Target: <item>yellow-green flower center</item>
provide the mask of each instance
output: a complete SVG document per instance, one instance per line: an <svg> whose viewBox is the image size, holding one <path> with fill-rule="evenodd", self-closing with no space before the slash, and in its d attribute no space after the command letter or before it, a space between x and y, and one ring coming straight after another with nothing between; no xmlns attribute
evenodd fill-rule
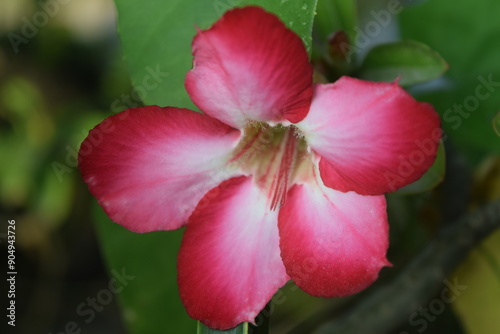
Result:
<svg viewBox="0 0 500 334"><path fill-rule="evenodd" d="M269 206L271 210L275 210L284 204L289 187L294 183L298 176L303 174L307 166L310 166L311 158L311 153L308 151L307 144L300 132L295 126L282 126L284 125L271 126L265 123L255 122L248 125L243 131L244 134L242 139L233 153L231 163L236 165L247 174L253 176L254 180L261 190L263 190L269 200Z"/></svg>

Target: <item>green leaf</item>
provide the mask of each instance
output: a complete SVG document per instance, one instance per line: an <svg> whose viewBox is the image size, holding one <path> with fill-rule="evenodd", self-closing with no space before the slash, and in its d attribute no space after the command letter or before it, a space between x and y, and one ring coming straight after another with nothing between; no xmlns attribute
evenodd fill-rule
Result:
<svg viewBox="0 0 500 334"><path fill-rule="evenodd" d="M287 26L301 37L309 53L311 52L312 36L312 31L314 16L316 13L317 0L283 0L279 1L259 0L242 0L240 5L257 5L262 7L271 12L275 13Z"/></svg>
<svg viewBox="0 0 500 334"><path fill-rule="evenodd" d="M330 67L325 74L329 80L333 81L343 75L348 75L351 71L351 65L354 61L351 58L350 48L355 38L356 12L356 3L352 0L319 0L317 7L317 15L314 24L314 43L313 58L321 58L327 62Z"/></svg>
<svg viewBox="0 0 500 334"><path fill-rule="evenodd" d="M397 194L414 194L424 192L430 190L438 185L444 179L446 163L445 165L445 152L444 145L441 141L438 151L436 159L432 166L429 169L421 178L413 183L401 188L394 193Z"/></svg>
<svg viewBox="0 0 500 334"><path fill-rule="evenodd" d="M139 234L131 232L110 220L99 206L95 203L94 213L99 238L104 257L110 272L114 270L118 272L124 270L127 275L134 276L118 295L121 303L123 316L130 334L155 333L195 333L196 327L195 321L188 317L180 301L177 285L176 265L177 255L183 231L170 231Z"/></svg>
<svg viewBox="0 0 500 334"><path fill-rule="evenodd" d="M399 83L404 86L428 81L439 77L447 70L448 66L442 57L437 53L424 44L413 41L400 41L397 42L379 45L370 50L370 51L364 60L359 73L360 78L373 81L382 81L391 82L399 77Z"/></svg>
<svg viewBox="0 0 500 334"><path fill-rule="evenodd" d="M207 327L199 322L198 323L197 334L248 334L249 332L249 328L248 323L243 323L232 329L226 330L224 331L212 329Z"/></svg>
<svg viewBox="0 0 500 334"><path fill-rule="evenodd" d="M159 1L115 0L118 11L118 26L124 55L133 84L144 103L148 105L153 104L164 106L186 107L197 110L190 100L184 88L185 75L192 66L191 42L196 32L196 27L203 29L209 28L220 16L224 12L234 6L253 5L258 5L273 13L277 14L284 23L301 37L310 52L312 24L316 6L316 0L293 0L281 1L249 0L183 1L179 0Z"/></svg>
<svg viewBox="0 0 500 334"><path fill-rule="evenodd" d="M352 42L355 37L355 33L354 29L357 21L356 10L356 3L352 0L318 0L317 9L317 16L314 25L315 32L319 39L326 41L329 35L337 31L345 31Z"/></svg>
<svg viewBox="0 0 500 334"><path fill-rule="evenodd" d="M493 117L492 121L492 125L494 130L499 137L500 137L500 112Z"/></svg>
<svg viewBox="0 0 500 334"><path fill-rule="evenodd" d="M491 152L500 153L500 138L492 128L491 121L498 111L500 103L499 85L500 81L500 63L497 58L500 53L500 43L495 42L500 34L500 21L497 16L500 11L500 1L488 0L478 2L466 1L442 0L438 1L426 1L405 9L401 14L401 28L403 38L419 40L439 52L451 67L439 85L434 86L432 91L418 96L419 99L423 99L433 104L442 116L442 126L453 141L467 156L471 162L479 161Z"/></svg>

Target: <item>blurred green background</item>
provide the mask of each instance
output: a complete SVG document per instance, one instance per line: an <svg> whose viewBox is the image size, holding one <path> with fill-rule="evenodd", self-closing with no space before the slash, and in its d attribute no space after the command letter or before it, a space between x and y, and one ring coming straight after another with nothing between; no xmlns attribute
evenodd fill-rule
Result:
<svg viewBox="0 0 500 334"><path fill-rule="evenodd" d="M191 65L190 46L195 24L205 29L225 10L246 1L117 1L122 43L117 35L117 10L112 0L0 0L0 245L5 255L7 220L16 219L17 312L16 325L4 333L62 333L80 329L82 333L195 333L196 323L187 317L178 297L175 262L182 231L134 234L109 221L98 206L81 179L76 162L78 147L90 129L107 116L143 102L192 108L183 89L183 75ZM272 305L272 333L311 333L321 323L344 316L381 287L390 285L442 228L481 206L498 200L500 196L500 142L499 138L500 82L500 3L490 0L474 2L464 0L392 1L407 6L385 24L373 14L390 7L391 1L373 1L319 0L313 38L312 59L320 76L329 80L343 74L367 76L361 61L372 46L401 39L423 42L443 57L450 69L441 77L428 83L406 86L418 99L432 102L442 117L446 136L446 175L444 181L432 190L410 195L392 194L388 196L391 236L389 258L395 267L383 269L379 282L365 292L349 298L329 300L307 296L290 283L277 294ZM436 317L426 321L425 333L500 333L500 234L497 230L466 257L455 259L461 264L450 276L468 287ZM348 63L329 49L328 36L342 28L355 45L357 58ZM411 312L390 325L386 333L419 333L423 327L410 323ZM139 83L144 74L159 67L165 73L154 90L144 92ZM353 42L370 22L378 22L381 29L368 45L362 46ZM158 12L163 13L161 25L173 27L168 31L156 31L159 41L143 39L144 33L154 25ZM416 312L437 298L445 285L429 290L427 301L409 307ZM123 289L111 294L110 281ZM283 7L271 4L269 10L280 11ZM303 6L302 2L290 0L290 6ZM309 6L307 13L309 20L315 12ZM483 97L477 96L479 86Z"/></svg>

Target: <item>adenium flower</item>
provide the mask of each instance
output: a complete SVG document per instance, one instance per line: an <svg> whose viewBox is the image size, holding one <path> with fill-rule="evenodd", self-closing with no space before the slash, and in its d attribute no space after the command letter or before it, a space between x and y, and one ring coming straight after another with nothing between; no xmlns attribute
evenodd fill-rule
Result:
<svg viewBox="0 0 500 334"><path fill-rule="evenodd" d="M170 230L186 227L178 258L178 280L180 295L189 315L213 328L228 329L242 322L252 322L277 290L291 279L302 289L311 295L324 297L345 296L359 292L375 281L382 266L387 266L388 226L384 193L418 180L434 161L439 141L433 134L439 127L439 118L429 104L417 102L396 83L369 82L344 76L332 84L313 84L311 67L306 50L300 38L275 16L255 6L230 10L209 29L198 31L192 45L194 58L193 69L187 74L185 86L192 100L203 113L172 107L149 106L130 109L110 117L94 128L81 146L87 148L93 135L102 135L104 140L87 154L80 153L79 166L89 189L112 220L135 232ZM402 162L411 167L401 169Z"/></svg>

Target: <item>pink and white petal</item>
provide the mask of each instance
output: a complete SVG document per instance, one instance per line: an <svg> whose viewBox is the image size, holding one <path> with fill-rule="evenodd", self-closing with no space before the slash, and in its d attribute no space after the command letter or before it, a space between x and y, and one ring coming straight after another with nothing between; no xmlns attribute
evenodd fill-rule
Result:
<svg viewBox="0 0 500 334"><path fill-rule="evenodd" d="M297 125L304 133L309 144L322 158L319 165L322 179L327 186L344 192L353 191L365 195L378 195L396 190L419 179L435 160L441 135L439 117L431 105L416 101L396 83L370 82L342 76L335 84L316 85L311 108L306 118Z"/></svg>
<svg viewBox="0 0 500 334"><path fill-rule="evenodd" d="M289 280L280 256L277 220L277 212L268 210L267 198L255 185L251 177L242 176L227 180L218 187L208 192L190 218L181 245L178 264L178 281L181 298L189 315L212 328L224 330L234 327L242 322L252 322L277 290Z"/></svg>
<svg viewBox="0 0 500 334"><path fill-rule="evenodd" d="M240 137L240 131L232 128L208 116L185 109L153 106L125 110L106 119L92 130L82 144L79 153L79 166L84 179L92 193L112 220L135 232L144 232L177 229L185 224L189 216L205 193L236 173L224 168L231 152L235 147Z"/></svg>
<svg viewBox="0 0 500 334"><path fill-rule="evenodd" d="M364 196L351 192L345 193L311 183L296 184L290 191L287 199L279 214L279 223L281 255L288 274L299 287L311 295L326 297L341 297L359 292L374 282L383 266L390 265L386 258L386 253L388 246L388 227L386 211L386 204L384 196Z"/></svg>
<svg viewBox="0 0 500 334"><path fill-rule="evenodd" d="M194 59L193 69L187 74L185 86L193 102L204 112L235 128L243 128L248 121L260 121L277 122L286 119L296 122L305 117L309 108L312 95L312 68L309 63L307 53L301 39L284 25L276 16L258 7L246 7L230 10L209 29L198 31L192 43Z"/></svg>

